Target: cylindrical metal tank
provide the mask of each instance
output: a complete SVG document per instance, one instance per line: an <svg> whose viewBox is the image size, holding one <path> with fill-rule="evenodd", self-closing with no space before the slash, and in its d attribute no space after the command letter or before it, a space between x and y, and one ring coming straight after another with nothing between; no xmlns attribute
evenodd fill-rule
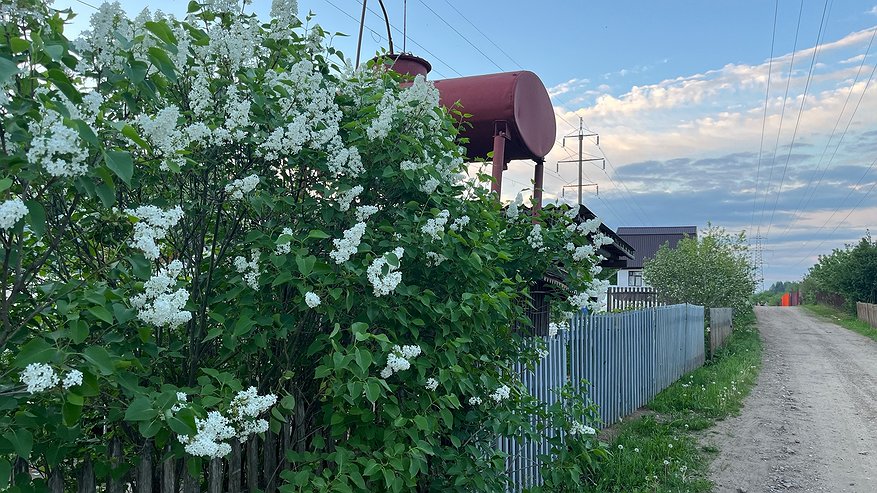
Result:
<svg viewBox="0 0 877 493"><path fill-rule="evenodd" d="M442 105L451 109L459 101L461 112L473 115L466 120L473 127L465 129L462 137L468 137L467 154L470 159L486 158L488 153L494 150L493 139L497 129L497 122L504 122L508 133L505 149L505 162L516 159L529 159L541 161L553 147L556 136L556 126L553 109L548 93L538 76L530 71L509 72L441 80L433 82L440 92Z"/></svg>

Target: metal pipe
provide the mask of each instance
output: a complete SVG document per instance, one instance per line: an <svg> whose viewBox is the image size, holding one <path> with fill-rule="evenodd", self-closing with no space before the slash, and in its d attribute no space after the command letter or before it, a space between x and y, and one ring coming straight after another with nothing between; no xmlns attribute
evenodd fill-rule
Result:
<svg viewBox="0 0 877 493"><path fill-rule="evenodd" d="M367 6L367 0L362 0L362 10L360 22L359 32L357 44L356 56L356 60L354 68L355 71L359 67L362 41L364 26L365 19Z"/></svg>
<svg viewBox="0 0 877 493"><path fill-rule="evenodd" d="M533 211L534 215L540 211L542 206L544 172L544 160L537 160L536 162L534 174Z"/></svg>
<svg viewBox="0 0 877 493"><path fill-rule="evenodd" d="M492 174L493 180L491 190L497 194L498 199L501 195L502 175L505 162L505 147L507 135L505 128L505 122L496 122L497 126L493 141L493 150L494 154L493 159Z"/></svg>
<svg viewBox="0 0 877 493"><path fill-rule="evenodd" d="M389 52L391 55L394 54L394 50L392 38L391 28L388 15L386 9L384 5L383 0L378 0L385 19L386 26L388 38L389 48Z"/></svg>

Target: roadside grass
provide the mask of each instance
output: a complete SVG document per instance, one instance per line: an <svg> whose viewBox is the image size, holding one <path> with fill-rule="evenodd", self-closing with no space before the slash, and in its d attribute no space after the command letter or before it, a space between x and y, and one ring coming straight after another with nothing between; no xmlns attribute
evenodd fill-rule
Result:
<svg viewBox="0 0 877 493"><path fill-rule="evenodd" d="M595 491L602 492L710 492L713 486L707 475L707 465L718 450L700 446L695 432L713 426L717 420L738 414L757 377L761 364L761 342L757 331L754 327L754 315L737 321L735 329L725 346L703 367L682 378L659 394L647 407L651 412L641 417L618 425L617 435L610 444L611 457L601 469Z"/></svg>
<svg viewBox="0 0 877 493"><path fill-rule="evenodd" d="M843 310L833 307L825 305L811 305L802 305L806 309L812 313L830 322L840 325L845 328L853 331L877 341L877 328L872 327L866 322L859 320L853 315Z"/></svg>

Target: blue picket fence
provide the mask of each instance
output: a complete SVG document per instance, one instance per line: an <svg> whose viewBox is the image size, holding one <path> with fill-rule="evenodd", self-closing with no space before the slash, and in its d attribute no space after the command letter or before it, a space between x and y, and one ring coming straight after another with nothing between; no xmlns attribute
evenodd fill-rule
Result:
<svg viewBox="0 0 877 493"><path fill-rule="evenodd" d="M572 320L571 329L546 340L549 353L532 371L522 367L518 369L523 382L532 394L547 405L560 399L557 389L567 383L586 391L599 408L602 426L609 426L647 403L658 393L687 373L701 366L705 359L704 334L704 307L692 305L672 305L620 313L579 315ZM547 441L538 442L502 439L498 449L508 454L507 469L515 492L541 483L538 457L551 451ZM587 380L587 389L580 388L582 379Z"/></svg>

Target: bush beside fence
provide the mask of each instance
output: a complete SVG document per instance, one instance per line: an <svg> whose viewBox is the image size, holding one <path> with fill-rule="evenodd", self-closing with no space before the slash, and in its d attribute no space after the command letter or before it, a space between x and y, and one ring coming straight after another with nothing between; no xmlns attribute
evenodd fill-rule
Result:
<svg viewBox="0 0 877 493"><path fill-rule="evenodd" d="M868 303L858 302L856 303L857 315L858 319L866 322L872 327L877 328L877 305Z"/></svg>
<svg viewBox="0 0 877 493"><path fill-rule="evenodd" d="M719 347L723 346L725 342L730 335L732 331L733 309L729 308L710 308L710 325L709 342L710 356L712 356Z"/></svg>
<svg viewBox="0 0 877 493"><path fill-rule="evenodd" d="M590 398L598 405L604 426L611 425L647 403L659 392L687 373L701 366L705 359L705 347L703 338L704 307L691 305L674 305L620 313L580 315L573 319L570 330L546 340L549 353L532 371L520 368L522 380L532 394L547 405L561 399L556 389L569 382L578 388L585 379ZM500 450L509 454L507 468L517 491L541 483L538 456L551 450L547 442L503 440L499 445Z"/></svg>

